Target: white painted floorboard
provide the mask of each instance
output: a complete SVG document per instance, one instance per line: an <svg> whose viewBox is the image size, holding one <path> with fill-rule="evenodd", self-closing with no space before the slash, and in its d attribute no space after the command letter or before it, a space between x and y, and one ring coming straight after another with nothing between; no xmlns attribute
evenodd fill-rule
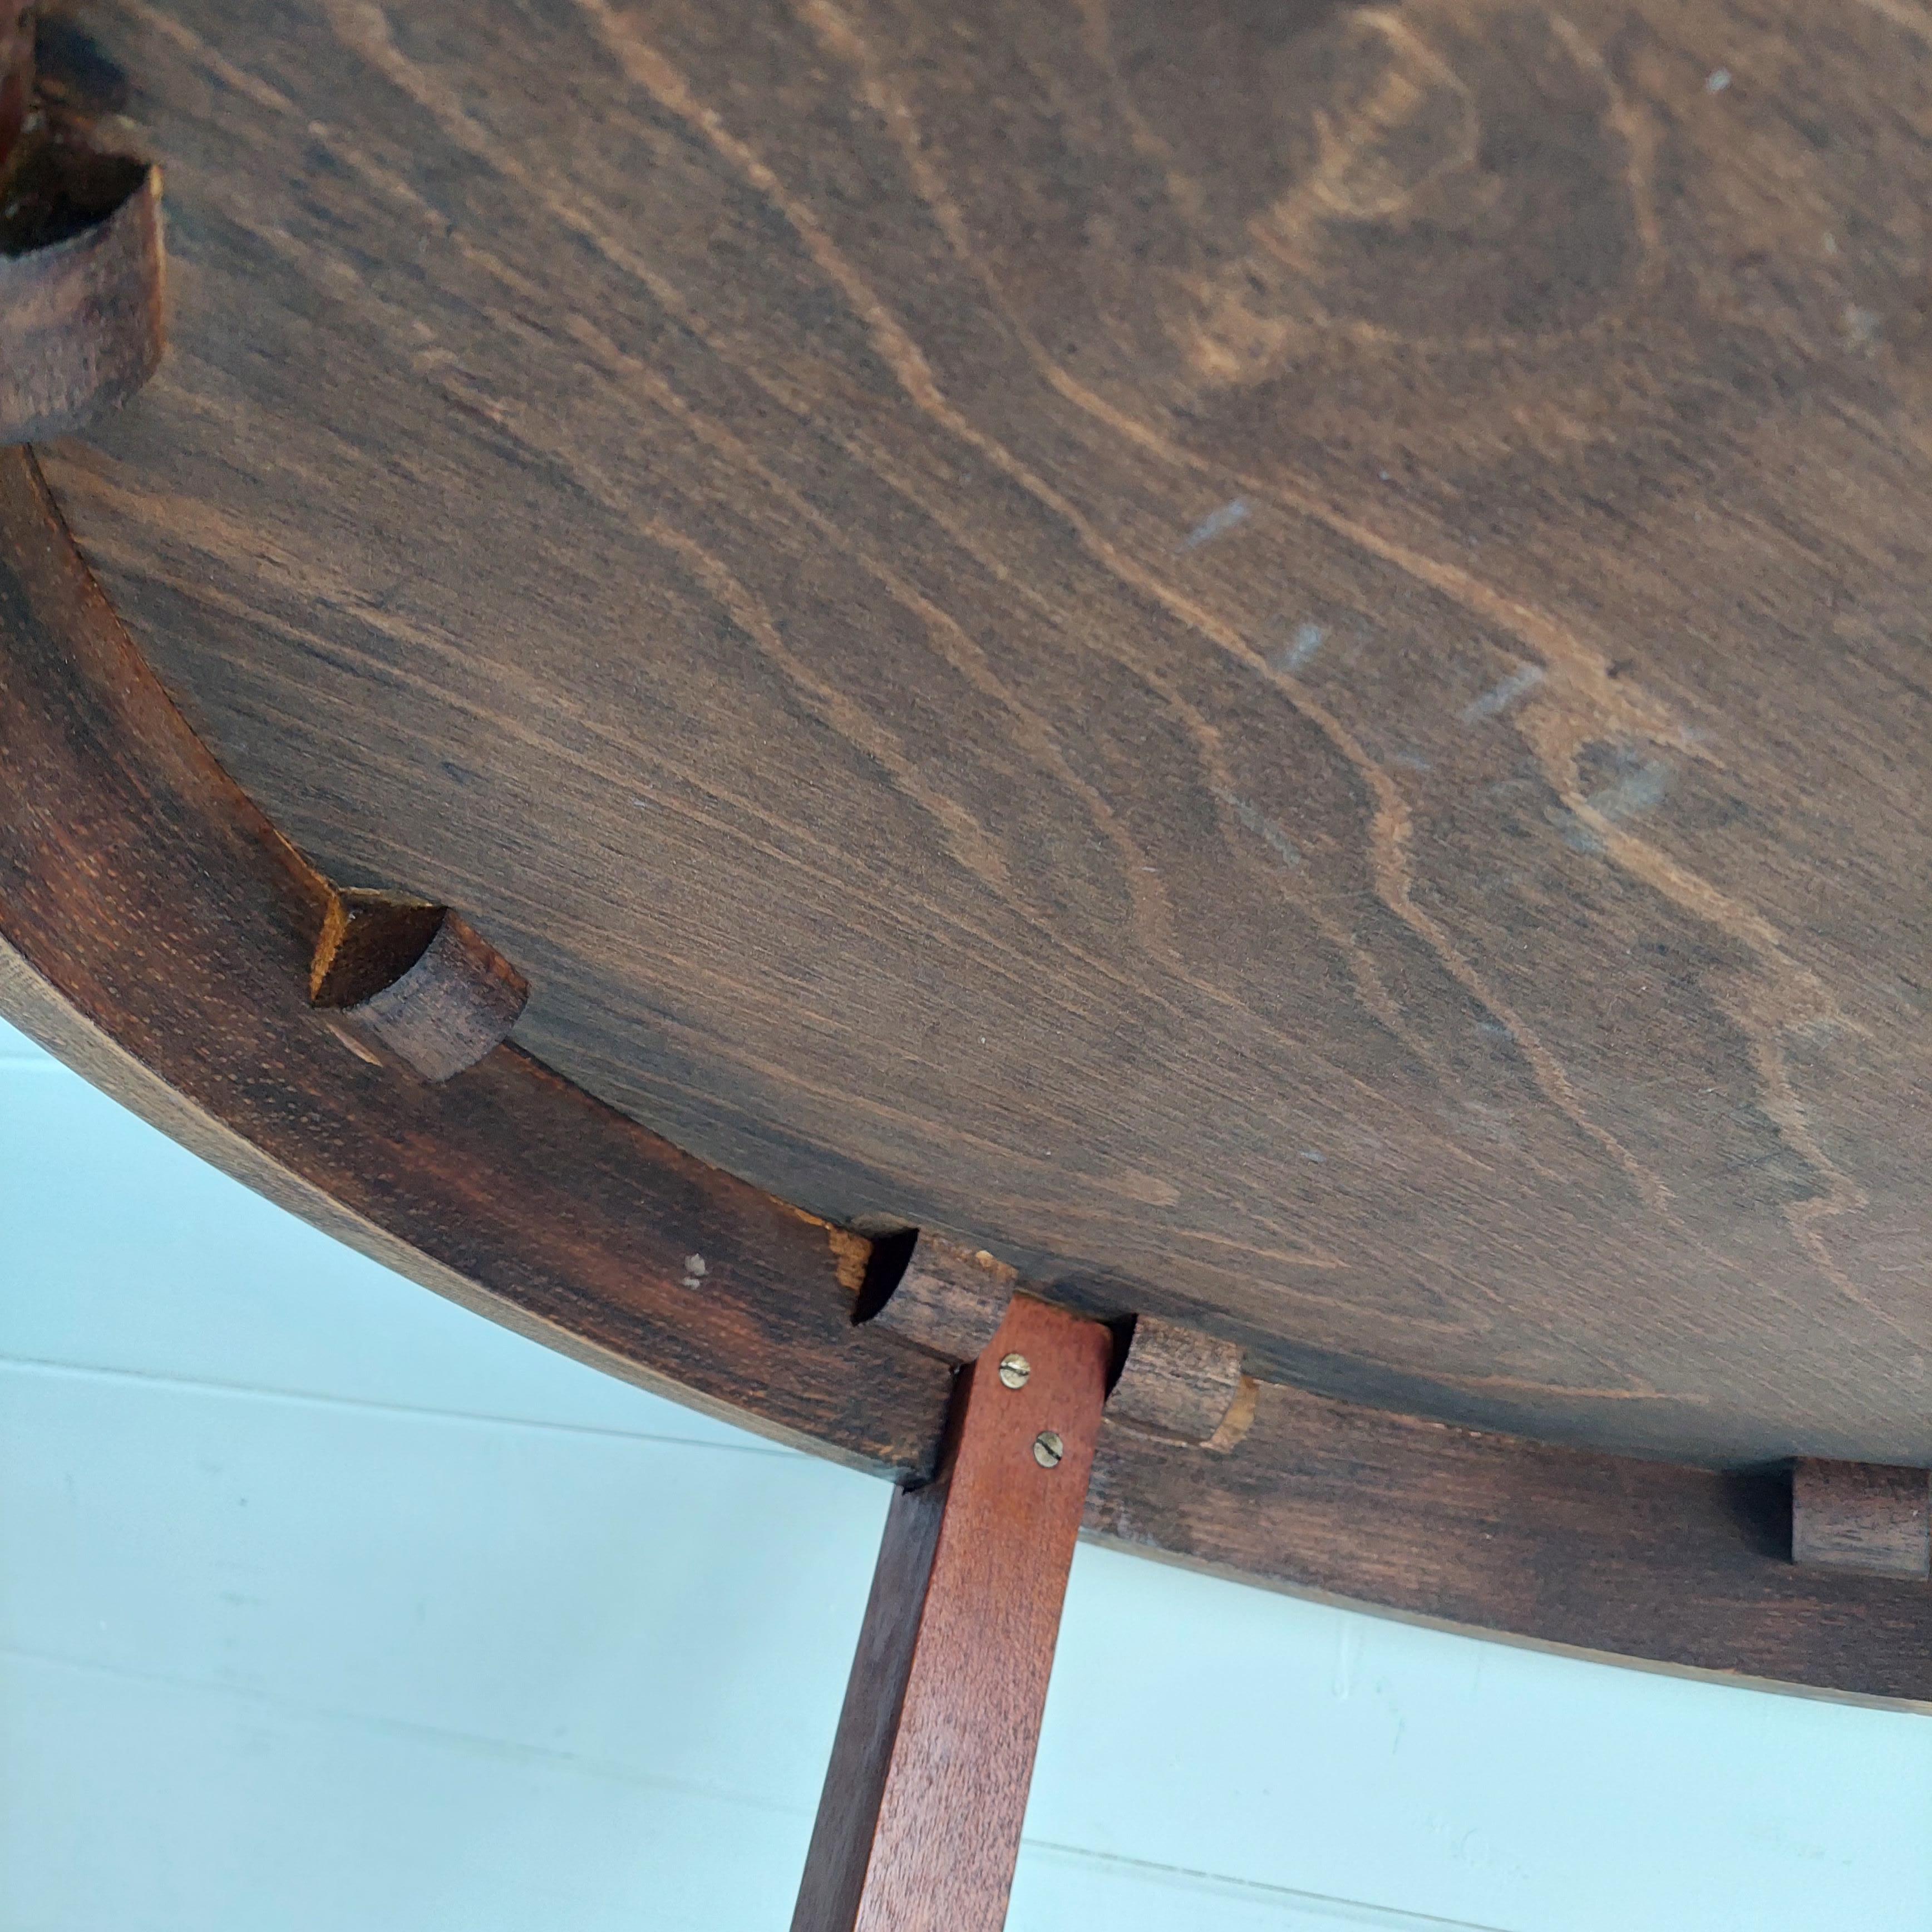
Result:
<svg viewBox="0 0 1932 1932"><path fill-rule="evenodd" d="M884 1486L656 1400L494 1328L332 1244L196 1162L0 1028L0 1932L745 1932L786 1925L886 1502ZM1932 1922L1932 1726L1923 1718L1662 1678L1397 1625L1084 1549L1077 1559L1011 1921L1016 1932L1106 1927L1119 1932L1928 1932Z"/></svg>

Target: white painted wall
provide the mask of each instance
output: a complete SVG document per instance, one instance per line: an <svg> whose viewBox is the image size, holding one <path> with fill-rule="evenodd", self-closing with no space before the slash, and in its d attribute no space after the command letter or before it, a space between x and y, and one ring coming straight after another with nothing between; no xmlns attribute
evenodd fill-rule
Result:
<svg viewBox="0 0 1932 1932"><path fill-rule="evenodd" d="M747 1932L786 1925L886 1502L882 1485L754 1440L543 1352L342 1250L194 1160L0 1028L0 1932ZM1537 1932L1926 1932L1932 1918L1932 1724L1925 1719L1629 1672L1409 1628L1084 1549L1076 1563L1011 1922L1016 1932L1316 1932L1432 1926Z"/></svg>

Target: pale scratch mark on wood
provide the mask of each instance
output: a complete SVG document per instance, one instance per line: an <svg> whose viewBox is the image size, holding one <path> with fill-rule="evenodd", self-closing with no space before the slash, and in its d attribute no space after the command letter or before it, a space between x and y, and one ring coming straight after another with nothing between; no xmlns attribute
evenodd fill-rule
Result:
<svg viewBox="0 0 1932 1932"><path fill-rule="evenodd" d="M1209 514L1190 530L1184 541L1183 549L1191 550L1197 549L1246 521L1251 512L1246 499L1237 498Z"/></svg>
<svg viewBox="0 0 1932 1932"><path fill-rule="evenodd" d="M1262 839L1280 862L1291 869L1299 870L1303 864L1302 855L1284 829L1274 820L1267 816L1249 800L1231 791L1217 790L1215 796L1232 812L1242 828Z"/></svg>
<svg viewBox="0 0 1932 1932"><path fill-rule="evenodd" d="M1070 377L1024 326L972 242L962 214L938 177L909 107L846 17L827 0L805 0L803 10L830 48L858 69L868 103L896 134L910 175L959 259L977 274L1041 371L1060 394L1148 450L1193 471L1230 475L1248 493L1270 496L1511 634L1538 653L1546 676L1520 724L1552 784L1580 821L1598 832L1614 862L1752 948L1779 976L1798 973L1798 988L1825 1001L1817 1017L1838 1020L1836 1005L1808 970L1794 968L1768 923L1643 841L1615 827L1582 796L1576 779L1576 754L1589 739L1636 738L1713 764L1716 756L1641 686L1611 675L1610 660L1552 616L1498 591L1459 566L1426 556L1323 503L1312 494L1208 464ZM1504 1022L1561 1109L1624 1166L1652 1204L1671 1220L1666 1185L1585 1114L1562 1070L1514 1015L1486 998L1473 968L1450 960L1448 937L1436 927L1431 944L1460 982ZM1824 1157L1781 1071L1766 1084L1766 1112L1790 1128L1792 1146L1827 1182L1821 1203L1792 1222L1814 1259L1825 1252L1815 1220L1863 1204L1862 1192ZM1406 806L1390 777L1356 747L1351 758L1377 798L1380 884L1390 905L1436 927L1409 900L1405 849L1410 834ZM1649 150L1638 119L1623 109L1635 199L1644 211L1640 233L1647 248L1661 244L1648 191ZM1599 55L1565 22L1564 44L1610 81ZM1285 688L1297 683L1278 658L1260 668ZM1545 725L1553 713L1564 722L1553 735ZM1211 622L1198 626L1209 636L1226 628ZM1238 654L1251 656L1243 640L1231 639ZM1763 1046L1762 1028L1750 1028L1754 1042Z"/></svg>
<svg viewBox="0 0 1932 1932"><path fill-rule="evenodd" d="M533 453L562 464L595 499L617 514L629 513L623 494L585 468L582 452L539 433L528 416L500 398L480 397L466 387L449 390L470 406L482 410L496 426ZM803 1079L793 1070L739 1052L734 1043L706 1036L704 1049L764 1078L771 1078L817 1101L850 1109L854 1105L896 1132L934 1135L943 1124ZM468 659L442 635L406 622L382 608L356 599L341 606L350 614L416 651L446 658L457 669L467 668ZM366 658L330 640L328 648L379 676L395 678L481 720L485 712L440 683L406 673L394 664ZM1029 969L1016 959L1004 968L981 923L963 920L945 904L924 901L928 909L958 928L959 938L987 953L986 964L1013 977ZM242 532L224 519L219 529L205 532L211 554L231 554L238 548L266 554L265 540L253 532ZM693 791L728 805L742 802L720 797L706 784L701 767L680 764L660 746L656 759ZM342 298L380 326L394 327L395 319L358 280L342 291ZM665 800L671 809L721 835L742 840L746 835L730 818L698 812L684 800ZM828 844L801 824L771 821L787 836L820 847L830 864L849 867L850 856L842 847ZM1298 1040L1294 1044L1313 1064L1355 1092L1359 1102L1381 1100L1365 1087ZM1402 1033L1401 1018L1368 967L1372 983L1364 989L1364 999L1394 1031ZM114 501L124 514L136 514L141 501L95 478L89 493L103 502ZM304 253L284 232L251 228L264 244L295 261ZM1051 1174L1061 1171L1052 1162L1032 1162L1010 1145L986 1144L982 1150ZM590 735L621 749L628 742L611 733L593 712L575 721ZM850 888L849 872L816 872L815 880L831 897L840 897ZM202 587L196 591L238 617L261 620L237 602ZM796 867L801 863L796 853L762 843L758 848L763 858ZM1444 1141L1443 1150L1464 1164L1481 1169L1487 1165L1453 1141ZM1316 908L1313 916L1326 938L1346 951L1349 941ZM548 922L555 915L548 904L510 894L533 915ZM1340 1261L1295 1250L1295 1265L1340 1268ZM1126 982L1109 963L1070 948L1089 967ZM1085 1016L1087 1002L1071 992L1064 1003L1070 1019ZM754 989L752 981L735 981L723 968L712 968L718 983L738 985L748 998ZM534 749L548 751L549 744L540 733L520 730L518 737ZM884 902L905 889L902 877L880 880ZM532 710L541 710L548 687L533 681L528 688ZM1254 1250L1255 1259L1290 1259L1288 1250ZM282 555L280 563L292 580L299 574L297 560ZM246 196L238 198L231 212L247 226ZM690 1031L667 1015L663 1022L668 1030L681 1036ZM614 786L622 775L614 768L604 768L600 776ZM447 373L439 368L430 373L440 386L448 387ZM1218 988L1190 980L1196 988L1218 995ZM958 1136L957 1124L944 1122L944 1132ZM180 508L170 528L179 535ZM1197 724L1211 737L1212 728L1197 716ZM319 577L314 580L318 596L323 586ZM323 640L309 636L310 644L320 646ZM1154 994L1156 1005L1171 1004ZM523 293L537 292L524 284ZM499 729L514 729L506 721Z"/></svg>
<svg viewBox="0 0 1932 1932"><path fill-rule="evenodd" d="M790 192L755 150L726 127L720 114L695 98L683 76L604 0L576 0L629 76L668 111L700 132L784 217L821 270L842 292L908 397L1071 526L1090 552L1118 577L1160 597L1166 594L1150 574L1130 566L1071 503L959 412L942 392L924 354L868 282L854 268L812 209ZM1359 985L1365 978L1353 942L1340 938L1340 928L1329 920L1322 929L1330 944L1346 946ZM1395 1006L1376 974L1370 982L1379 993L1370 1007L1386 1024ZM1414 1045L1413 1029L1403 1024L1399 1036Z"/></svg>
<svg viewBox="0 0 1932 1932"><path fill-rule="evenodd" d="M1846 1017L1817 974L1789 956L1781 934L1752 908L1740 904L1648 842L1623 829L1617 811L1605 809L1601 794L1583 794L1576 774L1576 745L1566 742L1538 742L1539 720L1532 717L1520 725L1546 769L1562 768L1559 794L1577 821L1593 832L1612 861L1684 911L1726 934L1750 954L1758 972L1720 994L1720 1004L1744 1037L1758 1082L1760 1104L1784 1141L1824 1184L1820 1194L1784 1206L1784 1216L1800 1246L1839 1292L1894 1327L1893 1318L1874 1304L1831 1254L1819 1222L1868 1207L1869 1194L1828 1156L1791 1080L1782 1040L1788 1034L1865 1030Z"/></svg>
<svg viewBox="0 0 1932 1932"><path fill-rule="evenodd" d="M396 46L382 10L362 0L327 0L333 22L344 40L434 117L446 136L508 178L624 272L632 275L704 345L802 422L814 420L811 401L773 380L758 358L736 353L670 281L613 231L612 226L556 194L551 185L496 142ZM833 440L917 507L1005 586L1040 602L1031 586L1021 584L883 451L836 430ZM1406 1022L1365 952L1333 916L1318 906L1305 907L1325 942L1341 955L1371 1013L1432 1066L1433 1052ZM1171 917L1158 880L1136 858L1127 869L1138 926L1156 941L1156 956L1185 984L1222 1004L1234 997L1190 972L1172 942ZM1170 685L1108 640L1108 653L1176 712L1201 754L1210 756L1210 776L1232 782L1211 752L1212 728ZM374 183L400 196L440 230L440 220L405 184L338 136L339 152ZM448 238L460 254L500 278L521 280L466 236ZM1467 1153L1447 1142L1460 1158Z"/></svg>
<svg viewBox="0 0 1932 1932"><path fill-rule="evenodd" d="M1408 854L1413 828L1408 805L1389 772L1369 755L1353 734L1298 680L1264 658L1233 627L1121 553L1072 502L965 418L940 392L924 356L842 257L814 216L781 188L778 211L820 237L824 254L841 262L838 284L859 284L870 314L880 314L890 347L880 352L895 370L904 370L908 394L1067 523L1086 548L1116 574L1234 659L1264 676L1342 754L1370 793L1370 867L1382 901L1428 946L1460 986L1506 1027L1545 1098L1622 1168L1646 1204L1675 1227L1670 1187L1587 1112L1562 1066L1523 1016L1463 954L1439 922L1414 903ZM863 98L893 133L912 180L959 258L979 276L1042 371L1069 398L1129 431L1133 440L1169 458L1167 440L1111 407L1066 376L1018 318L972 244L963 216L930 161L910 107L847 16L829 0L803 0L802 13L829 49L856 70ZM579 0L579 4L603 11L602 0ZM1598 677L1608 689L1607 664L1599 665ZM758 180L775 179L760 161Z"/></svg>
<svg viewBox="0 0 1932 1932"><path fill-rule="evenodd" d="M1163 461L1203 475L1231 476L1246 494L1269 496L1518 639L1537 652L1546 669L1566 675L1598 723L1600 736L1636 736L1712 760L1664 707L1631 680L1612 678L1608 656L1592 650L1553 617L1500 592L1460 566L1426 556L1325 503L1311 491L1242 475L1178 446L1158 430L1112 404L1065 370L1021 320L972 240L964 217L934 166L910 106L844 14L828 0L803 0L801 10L829 47L858 70L866 101L895 136L910 177L956 256L979 279L1042 376L1067 400Z"/></svg>
<svg viewBox="0 0 1932 1932"><path fill-rule="evenodd" d="M512 182L606 259L634 278L680 325L802 421L812 417L808 402L771 381L750 357L734 354L724 338L707 324L676 286L616 232L581 206L554 192L550 183L489 136L448 93L396 47L385 12L370 0L322 0L338 37L425 110L458 145ZM1108 567L1111 547L1090 541L1095 534L1072 506L1017 464L1008 451L961 417L939 393L922 355L868 288L861 282L863 322L884 328L891 352L880 352L913 400L1070 524L1089 551ZM1307 908L1324 940L1342 957L1367 1010L1431 1068L1439 1070L1439 1055L1407 1021L1366 952L1332 915L1312 905ZM596 25L613 25L620 37L614 48L622 60L626 46L646 56L644 70L664 81L672 91L660 104L675 112L674 102L696 106L681 77L596 0L581 0ZM1212 748L1214 729L1178 693L1110 638L1105 641L1110 654L1144 680L1190 722L1197 749ZM815 259L822 253L844 266L834 244L814 218L788 196L808 226L799 232ZM1184 982L1221 1004L1241 1005L1234 995L1191 973L1184 973ZM861 450L842 436L838 440L899 488L880 452ZM1456 1160L1480 1167L1485 1164L1454 1139L1432 1136ZM1430 944L1429 932L1415 926L1414 908L1390 908ZM1544 1084L1540 1042L1529 1057L1534 1077ZM686 121L706 134L725 131L714 112L710 125ZM758 163L759 176L784 193L769 169ZM1566 1106L1559 1090L1556 1104L1574 1121L1574 1099ZM1216 754L1209 770L1216 778L1224 776ZM1298 1037L1291 1044L1306 1056L1309 1043ZM940 521L929 498L920 506ZM856 279L847 268L837 286ZM1601 1130L1586 1124L1586 1136L1597 1139ZM971 551L982 564L988 561L981 548ZM1359 1079L1347 1076L1350 1088L1362 1088Z"/></svg>
<svg viewBox="0 0 1932 1932"><path fill-rule="evenodd" d="M1271 656L1269 662L1276 668L1292 673L1299 673L1312 662L1326 639L1327 634L1323 627L1310 621L1300 624L1290 642Z"/></svg>
<svg viewBox="0 0 1932 1932"><path fill-rule="evenodd" d="M1598 735L1574 711L1539 702L1539 691L1511 722L1536 754L1539 766L1576 823L1593 835L1610 861L1677 908L1726 935L1752 956L1758 976L1719 1002L1744 1037L1758 1081L1760 1103L1787 1144L1820 1178L1823 1191L1806 1202L1786 1204L1784 1215L1800 1246L1839 1292L1889 1322L1830 1254L1819 1222L1865 1208L1869 1196L1827 1156L1790 1080L1780 1038L1793 1030L1858 1030L1814 971L1790 957L1782 934L1754 908L1737 901L1620 822L1626 815L1616 794L1584 794L1578 769L1583 747Z"/></svg>
<svg viewBox="0 0 1932 1932"><path fill-rule="evenodd" d="M1502 714L1513 703L1542 682L1546 674L1540 664L1523 665L1464 707L1460 716L1464 724L1474 724Z"/></svg>
<svg viewBox="0 0 1932 1932"><path fill-rule="evenodd" d="M657 370L622 351L581 316L571 315L564 324L574 338L611 370L646 386L652 401L740 464L803 514L907 608L952 643L946 660L1014 717L1023 747L1071 790L1118 854L1136 935L1152 955L1181 970L1174 944L1172 910L1156 873L1104 795L1076 772L1044 720L1016 698L964 628L909 584L752 455L736 436L691 408ZM756 358L736 356L715 337L668 281L649 274L646 285L710 350L794 415L808 420L812 413L808 402L770 380ZM392 42L373 43L392 79L412 79L410 92L421 104L438 107L440 123L474 153L486 157L533 193L539 186L418 76L410 75ZM374 182L413 208L440 233L442 218L404 182L335 130L328 130L334 151ZM542 301L547 293L464 234L446 238L465 258L529 300ZM933 508L896 469L842 434L834 440L930 516ZM615 264L646 279L646 264L624 250ZM958 528L946 527L946 534L984 562ZM551 212L566 214L554 196L538 196Z"/></svg>

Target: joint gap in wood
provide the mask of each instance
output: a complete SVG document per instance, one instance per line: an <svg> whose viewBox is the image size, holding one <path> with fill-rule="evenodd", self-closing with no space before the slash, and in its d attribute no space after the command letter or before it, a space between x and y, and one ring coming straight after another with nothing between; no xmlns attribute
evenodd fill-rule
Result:
<svg viewBox="0 0 1932 1932"><path fill-rule="evenodd" d="M1106 1409L1109 1420L1136 1432L1186 1445L1226 1450L1241 1438L1253 1415L1258 1388L1243 1372L1239 1346L1162 1317L1142 1314L1106 1323L1116 1342ZM997 1332L1015 1293L1022 1289L1052 1300L986 1250L973 1250L920 1230L877 1236L853 1317L957 1364L976 1360Z"/></svg>

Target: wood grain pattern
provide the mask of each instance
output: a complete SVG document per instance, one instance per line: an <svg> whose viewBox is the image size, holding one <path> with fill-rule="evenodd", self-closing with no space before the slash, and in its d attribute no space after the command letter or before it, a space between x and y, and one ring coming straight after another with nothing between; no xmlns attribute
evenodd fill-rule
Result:
<svg viewBox="0 0 1932 1932"><path fill-rule="evenodd" d="M1136 1321L1120 1374L1110 1398L1109 1419L1190 1443L1206 1444L1222 1431L1241 1392L1241 1354L1234 1346L1156 1317L1142 1316Z"/></svg>
<svg viewBox="0 0 1932 1932"><path fill-rule="evenodd" d="M529 997L529 983L468 922L447 908L362 890L332 895L309 971L310 1004L334 1016L333 1023L353 1052L392 1058L424 1079L442 1082L474 1064L508 1037Z"/></svg>
<svg viewBox="0 0 1932 1932"><path fill-rule="evenodd" d="M67 435L127 400L152 376L164 346L164 268L159 171L136 160L98 146L84 104L70 98L56 71L46 89L36 92L36 9L14 0L0 0L0 443L27 442Z"/></svg>
<svg viewBox="0 0 1932 1932"><path fill-rule="evenodd" d="M646 1384L875 1467L928 1470L937 1449L950 1380L944 1365L851 1324L849 1310L869 1246L682 1154L506 1044L452 1082L433 1085L350 1054L308 998L309 965L334 894L223 775L170 706L80 567L24 452L0 458L0 942L8 951L4 998L27 1029L147 1112L164 1086L161 1124L394 1266L530 1334ZM124 1049L103 1059L95 1028Z"/></svg>
<svg viewBox="0 0 1932 1932"><path fill-rule="evenodd" d="M1799 1568L1791 1562L1790 1478L1783 1468L1726 1472L1602 1455L1460 1428L1262 1383L1252 1428L1226 1456L1105 1429L1089 1502L1088 1534L1102 1541L1302 1594L1381 1606L1422 1619L1736 1678L1820 1684L1856 1694L1932 1704L1932 1590L1900 1579Z"/></svg>
<svg viewBox="0 0 1932 1932"><path fill-rule="evenodd" d="M1064 1599L1100 1425L1114 1343L1108 1328L1019 1294L979 1360L962 1372L946 1460L934 1482L894 1498L795 1912L792 1932L998 1932L1006 1916ZM1018 1387L1002 1382L998 1365L1011 1354L1024 1357L1031 1372ZM1036 1442L1048 1437L1056 1447L1051 1467L1035 1456Z"/></svg>
<svg viewBox="0 0 1932 1932"><path fill-rule="evenodd" d="M1925 1470L1800 1458L1793 1470L1792 1538L1793 1562L1923 1581L1932 1579L1932 1476Z"/></svg>
<svg viewBox="0 0 1932 1932"><path fill-rule="evenodd" d="M865 0L645 4L102 0L86 16L144 148L168 166L176 308L172 361L130 412L47 465L88 557L227 768L332 878L410 887L469 910L536 987L518 1037L568 1078L705 1158L835 1221L923 1226L996 1252L1067 1299L1167 1315L1243 1346L1257 1372L1340 1396L1592 1446L1730 1464L1798 1454L1932 1461L1932 1036L1925 976L1932 697L1925 676L1932 27L1906 4L1492 0L1168 8L1132 0L896 10Z"/></svg>
<svg viewBox="0 0 1932 1932"><path fill-rule="evenodd" d="M887 1474L933 1466L950 1382L946 1366L850 1319L873 1246L709 1170L508 1045L446 1086L428 1087L346 1055L307 1000L307 971L330 890L211 760L154 680L80 562L26 454L0 454L0 1010L108 1091L214 1162L388 1265L554 1347L751 1426ZM1585 1453L1447 1426L1271 1385L1248 1384L1252 1426L1223 1455L1103 1426L1086 1527L1103 1540L1260 1582L1554 1645L1865 1696L1931 1702L1932 1592L1898 1580L1796 1568L1790 1562L1789 1480Z"/></svg>
<svg viewBox="0 0 1932 1932"><path fill-rule="evenodd" d="M946 1502L945 1486L938 1482L896 1487L890 1504L792 1922L793 1932L850 1931L858 1912L878 1827L880 1806L892 1760Z"/></svg>
<svg viewBox="0 0 1932 1932"><path fill-rule="evenodd" d="M875 1262L855 1307L855 1318L957 1364L972 1362L981 1354L1002 1324L1018 1280L1016 1270L985 1250L969 1250L920 1230L913 1239L909 1254L896 1252L897 1244L883 1244L875 1250Z"/></svg>

